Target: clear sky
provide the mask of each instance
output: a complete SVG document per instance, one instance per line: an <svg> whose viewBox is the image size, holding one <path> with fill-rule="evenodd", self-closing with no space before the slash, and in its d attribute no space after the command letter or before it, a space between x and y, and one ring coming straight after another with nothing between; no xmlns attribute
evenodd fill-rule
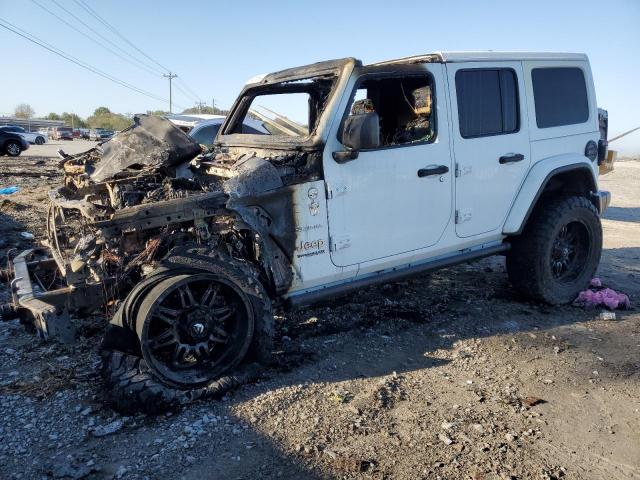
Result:
<svg viewBox="0 0 640 480"><path fill-rule="evenodd" d="M567 51L588 53L593 71L599 105L610 112L610 136L640 125L640 0L518 0L378 1L264 1L244 0L232 2L204 1L132 0L83 1L158 63L176 72L181 80L205 102L224 108L230 106L245 81L254 75L327 59L353 56L368 62L441 50ZM113 112L130 113L169 108L167 104L116 85L0 28L2 51L0 82L0 113L12 113L17 103L30 103L38 115L69 110L87 117L97 106L108 106ZM168 80L132 65L100 47L52 16L31 0L0 0L0 18L46 41L64 51L128 83L164 98L168 97ZM62 6L111 41L157 68L82 9L77 0L34 0L88 33ZM625 153L640 153L640 131L613 145ZM181 106L193 106L194 98L174 89L174 101Z"/></svg>

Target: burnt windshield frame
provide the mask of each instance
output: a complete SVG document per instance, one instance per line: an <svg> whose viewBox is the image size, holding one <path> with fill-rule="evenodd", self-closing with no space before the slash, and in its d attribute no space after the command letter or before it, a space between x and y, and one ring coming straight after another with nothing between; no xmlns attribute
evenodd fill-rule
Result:
<svg viewBox="0 0 640 480"><path fill-rule="evenodd" d="M335 91L338 79L338 75L320 75L275 83L251 87L245 90L230 120L219 134L232 136L237 135L259 137L265 137L273 139L285 139L290 142L291 139L306 140L315 135L317 127L323 114ZM289 93L308 93L310 102L308 112L308 135L275 135L240 133L235 131L239 125L244 121L255 98L264 95L286 94ZM320 99L320 90L319 85L325 81L327 93L321 109L314 109L312 104L316 104ZM313 127L310 123L313 115Z"/></svg>

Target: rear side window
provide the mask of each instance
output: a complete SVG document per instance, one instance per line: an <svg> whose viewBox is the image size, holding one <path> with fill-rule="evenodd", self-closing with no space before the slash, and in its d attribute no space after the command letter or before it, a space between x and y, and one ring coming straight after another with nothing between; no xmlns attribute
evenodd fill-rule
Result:
<svg viewBox="0 0 640 480"><path fill-rule="evenodd" d="M471 138L512 133L519 130L519 111L517 82L515 72L510 69L472 69L468 70L460 70L455 74L460 133L463 138Z"/></svg>
<svg viewBox="0 0 640 480"><path fill-rule="evenodd" d="M563 68L537 68L532 70L532 78L537 128L544 128L585 123L589 117L589 112L585 78L583 72L580 68L561 67Z"/></svg>

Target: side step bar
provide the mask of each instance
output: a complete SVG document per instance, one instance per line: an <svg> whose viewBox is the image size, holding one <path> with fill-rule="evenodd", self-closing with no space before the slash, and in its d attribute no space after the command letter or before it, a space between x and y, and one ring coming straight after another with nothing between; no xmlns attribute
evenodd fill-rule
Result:
<svg viewBox="0 0 640 480"><path fill-rule="evenodd" d="M382 272L351 281L292 296L287 299L287 303L293 307L298 307L308 305L329 299L339 297L376 284L390 283L442 268L494 255L508 251L510 247L509 243L505 242L498 245L434 260Z"/></svg>

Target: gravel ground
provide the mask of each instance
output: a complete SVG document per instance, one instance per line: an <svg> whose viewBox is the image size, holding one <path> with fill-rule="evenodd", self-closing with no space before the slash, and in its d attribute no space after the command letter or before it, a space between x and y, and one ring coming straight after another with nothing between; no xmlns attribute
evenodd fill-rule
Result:
<svg viewBox="0 0 640 480"><path fill-rule="evenodd" d="M408 281L368 289L343 299L278 317L278 366L266 371L259 381L245 385L217 401L199 402L167 415L123 417L103 405L96 353L106 319L98 316L80 322L82 337L73 347L41 342L16 322L0 322L0 478L186 479L323 478L381 478L503 479L507 478L640 479L640 316L636 310L618 312L616 321L600 320L600 312L532 303L513 294L508 283L502 258L491 258ZM26 248L33 242L19 236L25 230L42 239L47 190L61 181L54 150L61 147L73 154L92 145L89 141L74 141L33 147L17 159L0 158L0 186L19 185L21 192L0 198L0 257L11 247ZM635 304L640 296L640 162L620 162L613 173L601 179L602 188L613 192L613 203L604 220L605 246L599 274L605 285L628 293ZM0 302L7 298L6 284L0 284Z"/></svg>

